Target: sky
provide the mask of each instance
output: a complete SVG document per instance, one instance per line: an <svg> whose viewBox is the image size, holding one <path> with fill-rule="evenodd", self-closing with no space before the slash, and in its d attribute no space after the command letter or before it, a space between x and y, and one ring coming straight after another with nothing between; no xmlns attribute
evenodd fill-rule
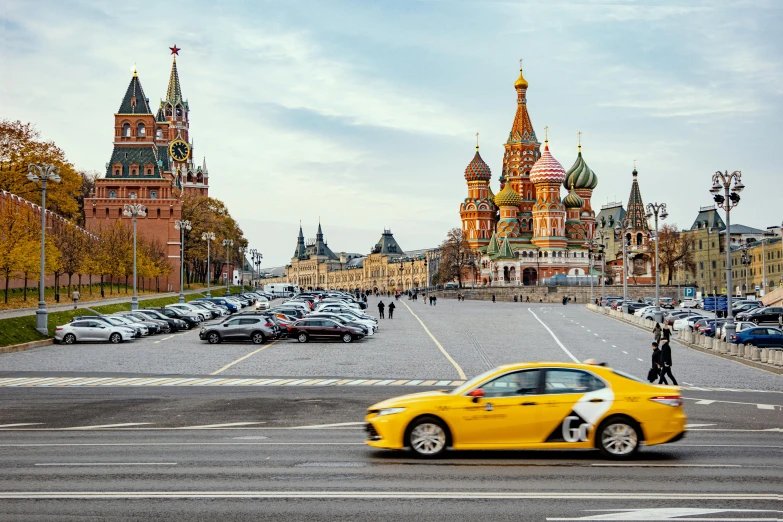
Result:
<svg viewBox="0 0 783 522"><path fill-rule="evenodd" d="M33 122L44 137L55 141L79 169L104 171L112 151L113 120L135 67L153 108L165 93L171 66L170 46L182 48L177 62L184 97L188 99L196 165L205 155L210 175L210 195L224 201L253 247L264 253L263 266L282 266L293 256L300 220L306 237L314 237L319 218L331 250L367 253L388 227L404 250L437 246L450 228L460 227L459 206L468 193L463 171L473 156L477 131L482 155L492 170L492 187L497 193L503 150L516 110L515 82L523 58L529 112L539 138L548 125L551 151L567 170L577 157L577 132L582 132L583 157L599 178L592 207L629 199L634 159L644 202L667 203L669 222L688 229L702 206L711 205L711 175L717 170L741 170L746 188L731 221L760 228L781 224L782 179L779 167L783 120L782 0L642 0L418 1L370 2L357 0L124 2L53 0L1 0L0 5L0 117Z"/></svg>

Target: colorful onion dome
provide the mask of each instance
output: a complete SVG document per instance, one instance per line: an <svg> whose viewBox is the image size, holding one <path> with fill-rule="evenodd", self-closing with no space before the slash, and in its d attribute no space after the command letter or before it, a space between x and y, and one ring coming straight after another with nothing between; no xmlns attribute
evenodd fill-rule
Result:
<svg viewBox="0 0 783 522"><path fill-rule="evenodd" d="M574 185L572 182L569 193L564 197L562 201L563 205L567 208L580 208L584 205L584 201L574 190Z"/></svg>
<svg viewBox="0 0 783 522"><path fill-rule="evenodd" d="M483 160L480 155L477 146L476 149L476 154L465 170L465 179L468 181L477 181L481 180L486 181L490 180L491 176L491 172L489 167Z"/></svg>
<svg viewBox="0 0 783 522"><path fill-rule="evenodd" d="M495 203L498 207L509 206L519 206L521 203L521 197L512 187L510 183L506 183L505 187L496 195L494 199Z"/></svg>
<svg viewBox="0 0 783 522"><path fill-rule="evenodd" d="M568 171L563 185L567 189L572 186L577 189L595 189L598 182L596 174L588 166L582 156L580 145L577 158L574 164Z"/></svg>
<svg viewBox="0 0 783 522"><path fill-rule="evenodd" d="M566 172L562 166L552 155L549 151L548 144L545 144L543 152L530 171L530 181L535 184L540 183L563 183L566 178Z"/></svg>
<svg viewBox="0 0 783 522"><path fill-rule="evenodd" d="M520 73L518 78L515 82L514 84L515 88L527 88L529 84L523 75L521 67L520 69Z"/></svg>

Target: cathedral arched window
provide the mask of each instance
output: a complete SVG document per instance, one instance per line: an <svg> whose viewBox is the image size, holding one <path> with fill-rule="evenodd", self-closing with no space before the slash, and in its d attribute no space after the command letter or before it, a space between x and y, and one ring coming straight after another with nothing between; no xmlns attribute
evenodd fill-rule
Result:
<svg viewBox="0 0 783 522"><path fill-rule="evenodd" d="M175 111L177 117L181 117L182 115L182 111L181 107L178 106Z"/></svg>
<svg viewBox="0 0 783 522"><path fill-rule="evenodd" d="M151 199L156 199L158 198L158 194L157 190L151 190L149 193L150 200Z"/></svg>
<svg viewBox="0 0 783 522"><path fill-rule="evenodd" d="M131 127L129 123L124 123L122 127L122 136L125 137L131 137Z"/></svg>
<svg viewBox="0 0 783 522"><path fill-rule="evenodd" d="M167 106L165 112L166 116L172 116L172 108L171 106Z"/></svg>
<svg viewBox="0 0 783 522"><path fill-rule="evenodd" d="M641 246L643 242L643 237L642 233L637 233L636 238L636 244L637 246Z"/></svg>
<svg viewBox="0 0 783 522"><path fill-rule="evenodd" d="M120 176L121 172L120 169L115 169L114 173L116 177L117 176Z"/></svg>
<svg viewBox="0 0 783 522"><path fill-rule="evenodd" d="M144 124L142 123L138 123L137 126L137 136L141 137L145 137L146 135L146 128Z"/></svg>
<svg viewBox="0 0 783 522"><path fill-rule="evenodd" d="M109 193L109 197L110 199L114 199L117 197L117 193L116 190L110 190Z"/></svg>

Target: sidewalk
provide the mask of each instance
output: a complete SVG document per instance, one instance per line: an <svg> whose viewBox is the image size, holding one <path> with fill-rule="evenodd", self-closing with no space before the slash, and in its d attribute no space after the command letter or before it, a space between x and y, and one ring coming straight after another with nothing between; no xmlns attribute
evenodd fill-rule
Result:
<svg viewBox="0 0 783 522"><path fill-rule="evenodd" d="M121 303L130 303L132 295L128 294L127 296L99 300L83 301L79 302L78 307L82 308ZM0 319L35 315L38 306L8 310L0 310ZM73 309L73 303L69 298L68 302L54 305L48 304L46 309L50 312L54 312ZM178 296L178 292L168 292L170 293L146 294L139 296L139 300L153 299L167 297ZM206 289L185 290L184 294L190 294L206 292Z"/></svg>

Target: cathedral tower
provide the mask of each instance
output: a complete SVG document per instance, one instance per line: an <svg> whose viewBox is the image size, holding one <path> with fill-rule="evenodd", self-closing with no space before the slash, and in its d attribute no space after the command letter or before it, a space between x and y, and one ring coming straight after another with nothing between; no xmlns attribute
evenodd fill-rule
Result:
<svg viewBox="0 0 783 522"><path fill-rule="evenodd" d="M460 211L463 233L473 249L487 245L495 226L496 207L493 201L494 197L489 186L491 175L490 169L480 156L478 142L474 157L466 168L464 174L468 187L468 196L460 206Z"/></svg>
<svg viewBox="0 0 783 522"><path fill-rule="evenodd" d="M531 170L530 180L534 185L537 198L532 211L534 226L532 242L542 250L566 249L565 226L566 214L564 206L560 198L560 186L566 178L566 173L563 167L549 152L548 141L546 141L543 153Z"/></svg>
<svg viewBox="0 0 783 522"><path fill-rule="evenodd" d="M584 225L586 237L591 238L595 237L595 213L591 206L592 191L596 188L598 182L596 174L589 167L583 159L580 138L578 148L578 154L575 163L568 171L563 185L566 190L573 188L578 196L583 200L583 204L581 208L580 218Z"/></svg>

